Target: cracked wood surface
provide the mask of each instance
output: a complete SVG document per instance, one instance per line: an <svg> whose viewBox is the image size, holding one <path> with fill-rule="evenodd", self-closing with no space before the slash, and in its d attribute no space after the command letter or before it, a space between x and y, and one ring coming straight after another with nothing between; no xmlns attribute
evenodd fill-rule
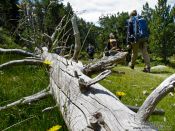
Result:
<svg viewBox="0 0 175 131"><path fill-rule="evenodd" d="M138 129L147 130L145 131L152 130L157 130L147 123L146 122L142 123L136 120L135 117L136 113L132 111L126 106L120 102L118 98L104 87L97 83L90 86L88 90L82 93L80 90L79 81L80 78L86 81L91 81L92 79L82 73L83 64L77 63L73 61L69 60L55 54L51 54L44 51L43 58L53 62L50 69L50 88L56 102L58 104L68 128L72 131L88 131L92 130L109 131L107 130L114 131L131 130ZM94 114L101 114L100 122L98 118L97 118L95 126L92 125L92 117L94 117Z"/></svg>

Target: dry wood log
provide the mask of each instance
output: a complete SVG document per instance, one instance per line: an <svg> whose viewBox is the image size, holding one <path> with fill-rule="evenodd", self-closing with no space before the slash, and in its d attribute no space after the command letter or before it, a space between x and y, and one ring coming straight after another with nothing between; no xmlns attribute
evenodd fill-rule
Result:
<svg viewBox="0 0 175 131"><path fill-rule="evenodd" d="M108 68L110 66L114 64L116 64L120 63L125 60L125 58L127 54L127 52L120 52L116 54L117 55L106 57L101 59L95 63L92 63L88 65L83 68L82 67L82 72L87 75L88 75L95 72L104 70Z"/></svg>
<svg viewBox="0 0 175 131"><path fill-rule="evenodd" d="M118 98L105 88L99 84L94 84L89 87L85 92L81 92L80 86L79 79L83 79L86 82L91 81L92 79L83 74L81 70L84 66L80 63L77 63L73 61L64 58L55 54L51 54L46 52L43 53L43 58L53 62L50 69L50 88L56 102L59 106L60 110L69 129L73 131L82 131L82 130L86 131L91 130L112 131L133 130L137 129L148 130L157 130L146 122L142 122L138 119L135 119L136 113L132 111L126 106L120 102Z"/></svg>

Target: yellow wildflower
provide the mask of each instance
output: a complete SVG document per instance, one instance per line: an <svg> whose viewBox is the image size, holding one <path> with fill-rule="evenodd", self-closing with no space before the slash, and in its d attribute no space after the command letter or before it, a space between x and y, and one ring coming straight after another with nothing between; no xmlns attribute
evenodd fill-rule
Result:
<svg viewBox="0 0 175 131"><path fill-rule="evenodd" d="M46 60L42 63L49 65L52 65L54 63L48 60Z"/></svg>
<svg viewBox="0 0 175 131"><path fill-rule="evenodd" d="M54 126L47 130L50 131L57 131L63 126L59 125L55 125L57 126Z"/></svg>
<svg viewBox="0 0 175 131"><path fill-rule="evenodd" d="M121 97L126 95L126 93L122 92L116 92L116 95Z"/></svg>

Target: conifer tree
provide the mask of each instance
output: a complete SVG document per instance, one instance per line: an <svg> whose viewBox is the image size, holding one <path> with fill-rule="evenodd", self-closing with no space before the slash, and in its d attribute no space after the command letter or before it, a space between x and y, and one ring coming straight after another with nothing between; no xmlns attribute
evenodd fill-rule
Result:
<svg viewBox="0 0 175 131"><path fill-rule="evenodd" d="M171 39L168 39L166 33L170 31L166 31L169 29L168 27L171 22L172 24L172 19L170 17L170 7L171 6L167 5L167 0L158 0L158 4L159 5L155 6L155 10L153 12L153 17L150 22L150 31L151 35L150 36L150 43L151 51L157 56L163 58L163 62L165 62L166 63L168 59L167 60L168 56L172 55L172 51L174 46L171 41Z"/></svg>

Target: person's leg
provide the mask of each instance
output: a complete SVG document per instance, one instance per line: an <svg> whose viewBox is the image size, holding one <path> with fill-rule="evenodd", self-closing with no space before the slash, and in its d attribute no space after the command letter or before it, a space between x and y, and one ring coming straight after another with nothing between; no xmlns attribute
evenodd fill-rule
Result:
<svg viewBox="0 0 175 131"><path fill-rule="evenodd" d="M145 65L145 67L143 71L146 72L150 72L150 58L147 50L147 46L148 46L147 42L140 43L143 44L141 46L141 50L143 57Z"/></svg>
<svg viewBox="0 0 175 131"><path fill-rule="evenodd" d="M137 43L132 44L132 45L131 49L132 48L131 61L129 64L129 65L133 70L134 68L135 62L137 58L138 50L139 44Z"/></svg>

